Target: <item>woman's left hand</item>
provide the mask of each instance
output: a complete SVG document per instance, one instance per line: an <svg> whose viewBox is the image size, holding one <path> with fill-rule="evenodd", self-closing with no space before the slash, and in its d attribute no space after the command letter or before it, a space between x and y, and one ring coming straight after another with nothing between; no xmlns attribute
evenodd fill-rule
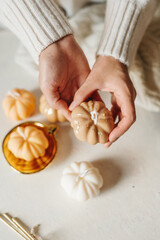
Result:
<svg viewBox="0 0 160 240"><path fill-rule="evenodd" d="M135 107L134 102L136 96L136 92L128 74L127 67L119 61L109 56L99 56L91 72L88 76L86 80L83 84L77 91L74 97L74 101L72 103L69 108L71 110L82 102L90 96L94 91L99 90L109 92L112 94L111 102L112 104L112 108L111 110L115 120L118 115L119 120L115 127L112 131L109 136L109 141L105 145L106 149L108 147L129 129L136 119Z"/></svg>

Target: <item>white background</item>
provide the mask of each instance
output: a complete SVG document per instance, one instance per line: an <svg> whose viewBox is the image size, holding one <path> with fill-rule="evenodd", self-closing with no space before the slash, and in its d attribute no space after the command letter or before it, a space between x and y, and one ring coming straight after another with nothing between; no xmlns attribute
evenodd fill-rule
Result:
<svg viewBox="0 0 160 240"><path fill-rule="evenodd" d="M137 107L137 120L133 127L107 151L102 145L90 146L89 144L78 141L74 136L69 124L60 125L59 131L57 133L58 149L58 153L54 162L47 168L41 172L31 175L24 175L17 172L10 168L3 155L2 150L0 150L0 213L8 212L12 215L18 217L30 227L41 223L40 230L41 236L46 240L151 240L156 240L160 238L160 134L159 130L160 120L160 115L157 113L151 113ZM41 94L38 85L38 81L29 75L22 69L14 63L14 57L18 43L17 39L10 33L3 31L0 34L0 102L4 97L6 92L14 87L23 88L30 90L36 95L37 101L37 109L36 114L29 120L44 121L46 119L38 113L39 98ZM84 160L92 162L95 166L99 168L104 180L104 184L101 193L98 197L85 202L79 202L68 197L60 185L60 181L63 169L74 161L84 161ZM4 137L9 130L18 123L6 118L0 106L0 142L2 143ZM0 221L0 240L17 240L21 238Z"/></svg>

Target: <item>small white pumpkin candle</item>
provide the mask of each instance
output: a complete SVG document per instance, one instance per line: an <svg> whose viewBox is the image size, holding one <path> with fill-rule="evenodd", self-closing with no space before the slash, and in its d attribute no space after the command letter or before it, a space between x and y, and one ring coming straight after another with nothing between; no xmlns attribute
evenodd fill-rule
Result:
<svg viewBox="0 0 160 240"><path fill-rule="evenodd" d="M83 201L98 195L100 193L100 189L103 185L103 180L101 175L98 169L94 167L91 163L87 162L73 162L70 166L64 169L63 174L61 180L61 185L67 193L69 195L73 198L77 199L78 200Z"/></svg>

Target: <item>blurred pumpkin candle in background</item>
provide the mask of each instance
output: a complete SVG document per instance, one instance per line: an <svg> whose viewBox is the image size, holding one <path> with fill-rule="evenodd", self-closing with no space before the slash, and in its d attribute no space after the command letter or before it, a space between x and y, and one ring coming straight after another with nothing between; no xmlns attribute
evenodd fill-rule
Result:
<svg viewBox="0 0 160 240"><path fill-rule="evenodd" d="M59 110L54 109L50 107L44 95L42 95L40 99L40 102L39 109L42 114L46 116L45 117L49 120L48 121L55 123L56 122L64 122L68 120L64 117L64 116L62 112Z"/></svg>
<svg viewBox="0 0 160 240"><path fill-rule="evenodd" d="M24 89L20 89L16 88L18 89L14 89L8 92L5 98L3 99L2 106L7 117L17 121L18 120L22 120L29 117L35 110L36 103L34 95L30 92Z"/></svg>

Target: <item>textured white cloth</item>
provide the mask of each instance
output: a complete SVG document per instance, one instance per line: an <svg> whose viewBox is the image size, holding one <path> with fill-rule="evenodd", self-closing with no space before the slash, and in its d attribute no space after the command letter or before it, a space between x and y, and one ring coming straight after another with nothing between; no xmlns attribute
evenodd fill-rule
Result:
<svg viewBox="0 0 160 240"><path fill-rule="evenodd" d="M160 6L159 6L154 17L145 34L138 49L135 60L134 61L130 70L130 75L138 94L136 101L140 106L148 110L153 111L160 111Z"/></svg>
<svg viewBox="0 0 160 240"><path fill-rule="evenodd" d="M8 28L14 32L28 50L31 55L36 63L38 63L40 54L42 50L52 43L58 40L67 35L72 33L71 27L70 27L67 19L57 6L54 1L46 0L0 0L0 19Z"/></svg>
<svg viewBox="0 0 160 240"><path fill-rule="evenodd" d="M153 15L158 4L158 0L134 0L136 1L130 0L117 0L115 1L111 0L107 0L106 9L106 16L104 29L101 42L100 43L99 48L97 52L98 55L109 55L119 60L126 65L131 66L136 53L138 47L147 27L152 19Z"/></svg>
<svg viewBox="0 0 160 240"><path fill-rule="evenodd" d="M67 35L73 33L70 26L64 15L57 6L54 0L0 0L0 20L19 37L34 59L38 64L38 59L41 52L44 49L49 45ZM104 30L97 53L99 55L109 55L114 57L127 65L131 64L135 55L138 46L147 27L150 22L159 0L107 0L106 9L106 17ZM88 0L67 0L63 1L60 1L64 8L67 7L67 2L71 10L70 14L75 12L90 1ZM79 26L79 31L83 30Z"/></svg>
<svg viewBox="0 0 160 240"><path fill-rule="evenodd" d="M148 110L155 111L160 111L160 6L158 11L157 11L142 40L137 52L135 60L130 70L130 74L138 95L137 94L136 102L138 105ZM74 16L70 18L70 24L75 34L76 39L82 48L86 55L91 68L95 61L95 55L99 41L99 37L103 30L105 10L105 4L97 4L90 6L86 7L77 12ZM16 58L17 63L19 64L28 71L32 74L36 74L38 78L38 70L37 66L33 61L23 46L21 46L18 51ZM81 29L81 31L78 30Z"/></svg>

